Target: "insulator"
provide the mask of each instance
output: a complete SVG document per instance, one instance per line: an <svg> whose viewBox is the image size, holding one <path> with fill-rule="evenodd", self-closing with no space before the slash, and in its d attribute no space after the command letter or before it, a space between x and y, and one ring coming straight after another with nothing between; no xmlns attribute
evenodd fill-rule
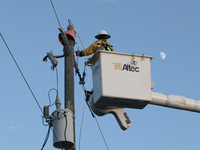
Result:
<svg viewBox="0 0 200 150"><path fill-rule="evenodd" d="M54 53L47 53L48 55L49 60L50 59L53 66L54 67L56 67L58 63L53 54Z"/></svg>
<svg viewBox="0 0 200 150"><path fill-rule="evenodd" d="M54 68L55 67L56 67L58 63L56 59L54 57L53 59L52 57L51 62Z"/></svg>

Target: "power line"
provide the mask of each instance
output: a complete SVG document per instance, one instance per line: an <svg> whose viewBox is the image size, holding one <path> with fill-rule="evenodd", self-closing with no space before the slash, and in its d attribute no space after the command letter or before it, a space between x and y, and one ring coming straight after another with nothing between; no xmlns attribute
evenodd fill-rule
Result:
<svg viewBox="0 0 200 150"><path fill-rule="evenodd" d="M109 150L108 146L102 131L97 119L95 115L94 116L92 112L91 112L93 117L94 117L97 124L102 137L106 146L107 150ZM81 136L83 123L85 110L85 105L86 107L87 102L85 102L83 111L81 125L80 129L79 142L79 150L80 150ZM86 88L85 86L81 84L84 91L86 91L85 96L85 100L87 98L87 94L88 90L87 92L88 84L88 76L85 78L87 78L86 81ZM80 40L83 47L83 49L85 49L82 41L78 33L75 31L79 39ZM86 53L85 51L85 62L87 60ZM84 71L85 73L85 68L86 64L84 67ZM88 66L87 68L87 75L88 73Z"/></svg>
<svg viewBox="0 0 200 150"><path fill-rule="evenodd" d="M58 17L54 6L52 0L50 0L55 14L59 25L60 27L61 28L62 28Z"/></svg>
<svg viewBox="0 0 200 150"><path fill-rule="evenodd" d="M79 150L80 150L81 143L81 139L82 129L84 117L86 105L86 101L84 104L84 107L82 117L80 130L79 139Z"/></svg>
<svg viewBox="0 0 200 150"><path fill-rule="evenodd" d="M40 107L39 103L36 98L28 83L20 68L16 61L9 48L1 33L0 32L1 37L5 44L10 54L16 65L22 76L30 91L36 102L42 113L43 113L41 106Z"/></svg>
<svg viewBox="0 0 200 150"><path fill-rule="evenodd" d="M108 146L102 131L96 117L94 117L95 119L101 134L105 144L107 148L107 150L109 150Z"/></svg>
<svg viewBox="0 0 200 150"><path fill-rule="evenodd" d="M103 133L99 124L96 117L91 110L89 111L91 111L93 118L95 118L97 124L103 139L105 144L107 148L107 150L109 150L107 143L104 137ZM79 142L79 150L80 150L81 137L83 122L85 110L85 105L84 106L84 110L83 111L81 125L80 129ZM84 90L86 95L85 96L85 101L87 98L87 92L89 91L85 90L85 88L83 84L82 86L83 90ZM88 87L88 79L86 82L86 83ZM85 104L87 104L89 103L85 102ZM88 106L90 110L90 107L89 105Z"/></svg>

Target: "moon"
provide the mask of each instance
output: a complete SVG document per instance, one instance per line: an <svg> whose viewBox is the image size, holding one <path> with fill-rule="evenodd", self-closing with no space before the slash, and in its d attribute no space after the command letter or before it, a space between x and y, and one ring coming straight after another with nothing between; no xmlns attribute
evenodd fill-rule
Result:
<svg viewBox="0 0 200 150"><path fill-rule="evenodd" d="M164 60L166 58L166 54L164 52L160 52L160 57Z"/></svg>

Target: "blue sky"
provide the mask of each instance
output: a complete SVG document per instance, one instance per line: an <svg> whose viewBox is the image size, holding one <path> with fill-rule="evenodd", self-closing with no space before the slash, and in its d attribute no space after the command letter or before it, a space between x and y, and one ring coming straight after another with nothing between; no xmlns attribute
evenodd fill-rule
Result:
<svg viewBox="0 0 200 150"><path fill-rule="evenodd" d="M200 1L196 0L169 0L165 1L155 0L83 0L72 1L61 0L57 1L53 1L55 7L62 27L64 28L68 26L68 18L72 21L75 29L79 35L85 48L95 41L94 36L102 29L106 30L111 36L110 42L113 46L116 52L132 53L149 55L153 57L151 64L151 77L155 84L153 91L166 94L181 95L189 98L200 99L199 89L200 87L199 71L200 58L199 60L200 50ZM45 64L42 60L46 53L52 51L56 55L62 55L62 45L58 42L59 26L52 8L50 1L44 1L8 0L1 2L0 9L0 30L27 80L41 107L48 104L48 91L52 88L56 88L56 72L50 69L51 65L49 61ZM129 116L132 122L132 126L127 131L122 131L119 127L113 115L108 115L101 117L97 117L108 146L110 150L125 149L148 150L197 150L200 146L199 142L200 138L200 118L198 113L172 109L152 105L148 105L142 110L126 109ZM0 109L1 114L0 135L0 150L4 150L19 149L24 150L28 148L32 150L41 149L44 140L47 132L47 127L43 127L41 116L42 114L13 61L2 39L0 39L1 70L0 87L0 98L1 102ZM78 82L78 76L75 76L76 141L78 150L81 142L80 150L91 149L101 150L106 148L96 123L89 111L86 107L82 127L81 140L79 143L81 121L84 107L84 93ZM63 89L64 85L64 63L63 59L58 59L59 92L62 104L64 107L64 93ZM55 149L53 146L52 132L44 149ZM88 89L92 89L92 73L88 68ZM75 38L77 43L74 49L77 50L83 48L79 39ZM83 66L84 58L79 58L79 69L83 72ZM161 59L160 52L166 53L166 59ZM56 93L52 92L50 97L54 99ZM52 113L55 109L54 106L50 110Z"/></svg>

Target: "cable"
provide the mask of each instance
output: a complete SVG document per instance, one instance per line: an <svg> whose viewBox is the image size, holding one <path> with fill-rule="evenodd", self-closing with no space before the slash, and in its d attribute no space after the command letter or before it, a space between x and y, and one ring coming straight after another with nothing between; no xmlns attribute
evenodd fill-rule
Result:
<svg viewBox="0 0 200 150"><path fill-rule="evenodd" d="M81 142L81 138L83 123L85 111L86 102L85 101L84 105L82 117L80 130L79 141L79 150L80 150ZM86 83L87 85L86 89L83 84L81 84L83 91L88 91L86 90L88 86L88 77L85 79L87 79ZM75 31L75 32L77 35L79 39L80 40L84 50L84 46L82 41L78 33ZM78 56L77 58L77 66L78 64ZM85 65L84 67L84 73L85 71ZM86 61L86 58L85 59ZM86 94L87 96L87 93Z"/></svg>
<svg viewBox="0 0 200 150"><path fill-rule="evenodd" d="M48 131L46 137L44 141L44 143L41 149L42 150L43 150L43 149L47 142L49 137L50 131L51 126L49 125Z"/></svg>
<svg viewBox="0 0 200 150"><path fill-rule="evenodd" d="M50 93L53 89L54 90L57 92L57 96L58 94L58 71L56 66L56 80L57 84L56 82L57 88L57 89L53 88L49 90L48 95L49 101L49 105L48 106L50 107L54 105L56 101L56 99L52 105L51 102Z"/></svg>
<svg viewBox="0 0 200 150"><path fill-rule="evenodd" d="M66 114L64 114L65 120L65 124L64 137L66 142L67 140L66 136L67 132L66 134L67 128L67 121Z"/></svg>
<svg viewBox="0 0 200 150"><path fill-rule="evenodd" d="M105 139L102 131L96 117L95 116L92 112L92 110L91 110L89 105L85 100L85 105L86 103L87 104L92 114L93 118L95 118L97 124L101 134L103 138L105 144L107 148L107 150L109 150L108 146ZM84 104L84 110L83 111L81 125L80 129L79 144L79 150L80 150L81 135L83 122L85 110L85 106ZM85 99L86 101L87 99L87 93L88 91L84 89L86 89L88 88L88 75L87 77L86 84L86 88L85 88L83 84L82 87L85 92ZM87 74L88 72L88 66L87 68Z"/></svg>
<svg viewBox="0 0 200 150"><path fill-rule="evenodd" d="M60 27L61 28L62 28L59 20L54 6L52 0L50 0L51 3L55 14L59 25Z"/></svg>
<svg viewBox="0 0 200 150"><path fill-rule="evenodd" d="M66 134L67 130L67 118L66 114L64 115L66 123L64 133L64 137L67 145L70 149L71 146L68 144L66 136L67 132Z"/></svg>
<svg viewBox="0 0 200 150"><path fill-rule="evenodd" d="M82 117L80 130L79 141L79 150L80 150L80 147L81 143L80 145L81 139L82 130L83 122L84 118L85 110L86 103L84 103L84 107Z"/></svg>
<svg viewBox="0 0 200 150"><path fill-rule="evenodd" d="M79 39L80 40L83 47L83 49L85 49L82 41L78 33L75 31L75 32L77 35Z"/></svg>
<svg viewBox="0 0 200 150"><path fill-rule="evenodd" d="M102 136L105 144L107 148L107 150L109 150L108 146L105 139L102 131L96 117L94 117L98 126Z"/></svg>
<svg viewBox="0 0 200 150"><path fill-rule="evenodd" d="M17 67L21 74L29 89L36 102L42 113L43 115L43 112L41 106L40 107L39 103L36 98L27 81L25 78L25 77L22 72L14 57L11 52L8 46L1 33L0 34L1 36L3 41L4 41L5 44L9 52ZM44 142L43 146L41 150L43 150L44 146L45 146L48 139L50 133L50 129L51 129L53 133L57 140L58 140L58 139L53 130L51 128L49 123L49 128ZM57 90L58 88L58 72L57 74ZM60 143L59 141L59 143L62 148L62 145ZM54 90L58 91L55 89L54 89ZM57 72L57 67L56 70ZM63 148L61 149L63 150Z"/></svg>
<svg viewBox="0 0 200 150"><path fill-rule="evenodd" d="M58 91L58 71L56 66L56 73L57 85L57 93Z"/></svg>
<svg viewBox="0 0 200 150"><path fill-rule="evenodd" d="M36 98L28 83L26 79L25 78L25 77L22 72L14 57L11 52L8 46L1 33L0 34L1 36L3 41L4 41L5 44L9 52L17 67L22 76L30 91L36 102L42 113L43 113L41 106L40 107L39 103Z"/></svg>
<svg viewBox="0 0 200 150"><path fill-rule="evenodd" d="M80 129L79 142L79 150L80 150L81 135L83 122L85 110L85 106L87 102L85 102L83 111L81 125ZM96 117L94 117L96 116L92 114L95 119L101 134L105 144L107 148L107 150L109 150L109 149L104 136L99 124ZM86 78L86 86L85 88L83 84L82 87L85 92L86 90L85 95L85 101L87 97L88 80L88 76ZM80 40L82 44L84 50L84 46L80 37L77 32L76 33ZM87 59L86 54L86 50L85 53L85 62ZM88 74L88 66L86 71L87 73ZM86 64L84 67L84 71L85 73L85 68Z"/></svg>
<svg viewBox="0 0 200 150"><path fill-rule="evenodd" d="M51 103L50 93L53 89L54 90L57 92L58 95L58 90L54 88L50 89L48 93L49 103L49 107L53 106L53 104L54 106L56 99L52 105Z"/></svg>
<svg viewBox="0 0 200 150"><path fill-rule="evenodd" d="M42 122L44 126L46 126L50 125L50 123L46 124L44 124L44 118L45 117L41 116L42 118Z"/></svg>

